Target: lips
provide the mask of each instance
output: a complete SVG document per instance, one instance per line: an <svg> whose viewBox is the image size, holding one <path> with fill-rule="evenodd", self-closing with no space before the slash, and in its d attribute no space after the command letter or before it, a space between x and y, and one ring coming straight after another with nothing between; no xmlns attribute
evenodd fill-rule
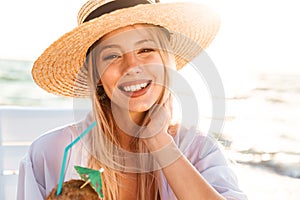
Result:
<svg viewBox="0 0 300 200"><path fill-rule="evenodd" d="M150 87L151 83L152 85L152 80L138 80L140 81L136 81L126 82L121 84L117 87L127 96L132 97L137 97L142 95L146 93Z"/></svg>

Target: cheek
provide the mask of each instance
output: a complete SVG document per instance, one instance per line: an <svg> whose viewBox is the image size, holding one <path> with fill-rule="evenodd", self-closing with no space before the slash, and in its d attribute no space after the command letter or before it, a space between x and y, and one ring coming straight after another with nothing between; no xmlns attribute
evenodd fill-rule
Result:
<svg viewBox="0 0 300 200"><path fill-rule="evenodd" d="M155 78L155 83L159 85L164 85L165 74L164 67L162 64L161 65L157 65L151 68L149 68L149 72L151 75L152 73Z"/></svg>
<svg viewBox="0 0 300 200"><path fill-rule="evenodd" d="M105 90L106 94L110 97L113 91L117 84L117 82L119 79L118 74L110 70L106 70L102 75L100 79L101 79L101 83L102 83Z"/></svg>

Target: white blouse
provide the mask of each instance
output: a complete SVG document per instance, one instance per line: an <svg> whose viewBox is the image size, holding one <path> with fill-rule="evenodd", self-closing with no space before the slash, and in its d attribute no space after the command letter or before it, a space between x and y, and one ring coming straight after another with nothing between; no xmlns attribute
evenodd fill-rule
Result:
<svg viewBox="0 0 300 200"><path fill-rule="evenodd" d="M75 138L91 124L91 119L89 116L79 123L67 125L51 131L38 138L32 143L26 156L21 160L19 168L19 175L17 195L17 200L44 200L54 187L58 184L63 156L65 147L71 143ZM242 200L247 199L246 195L239 189L236 177L232 170L228 166L227 162L216 142L212 138L202 135L196 130L192 128L183 133L179 131L175 137L174 140L180 150L183 154L195 167L207 181L214 188L227 199L235 199ZM83 147L81 141L72 147L69 153L66 165L65 176L64 180L67 181L71 179L80 179L74 168L75 165L86 166L87 163L88 153ZM167 182L166 178L162 176L161 198L164 200L176 200L175 196Z"/></svg>

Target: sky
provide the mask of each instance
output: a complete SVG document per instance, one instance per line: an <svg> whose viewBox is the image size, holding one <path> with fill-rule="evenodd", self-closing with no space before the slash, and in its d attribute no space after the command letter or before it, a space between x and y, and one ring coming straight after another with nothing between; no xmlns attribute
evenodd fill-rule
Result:
<svg viewBox="0 0 300 200"><path fill-rule="evenodd" d="M235 71L239 72L252 71L271 71L283 73L300 72L300 58L299 53L300 41L299 37L300 33L299 18L300 20L299 4L297 0L193 0L211 5L221 17L221 27L219 33L207 51L215 63L219 68L220 71ZM35 60L48 46L62 35L76 27L77 13L79 9L86 0L16 0L12 1L8 0L0 0L0 16L1 20L0 43L0 59L16 59ZM172 2L172 0L160 0L163 2Z"/></svg>

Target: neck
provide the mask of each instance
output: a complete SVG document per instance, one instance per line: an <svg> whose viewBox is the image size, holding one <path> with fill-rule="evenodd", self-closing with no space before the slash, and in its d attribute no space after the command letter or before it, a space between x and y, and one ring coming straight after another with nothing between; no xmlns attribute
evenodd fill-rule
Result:
<svg viewBox="0 0 300 200"><path fill-rule="evenodd" d="M144 112L134 112L123 109L118 107L118 108L114 110L114 117L117 124L119 140L121 147L127 150L132 150L131 146L136 135L141 126L146 113Z"/></svg>

